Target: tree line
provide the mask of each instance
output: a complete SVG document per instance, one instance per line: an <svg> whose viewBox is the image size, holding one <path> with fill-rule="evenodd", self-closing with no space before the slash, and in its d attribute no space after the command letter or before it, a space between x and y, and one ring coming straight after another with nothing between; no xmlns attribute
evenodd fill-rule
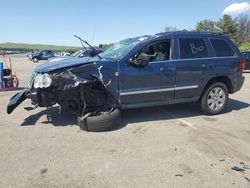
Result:
<svg viewBox="0 0 250 188"><path fill-rule="evenodd" d="M17 51L24 52L33 51L48 50L58 51L69 52L73 52L78 50L82 48L79 47L63 46L49 45L33 44L15 43L1 43L0 46L0 52L1 50L6 51Z"/></svg>
<svg viewBox="0 0 250 188"><path fill-rule="evenodd" d="M236 44L241 45L245 43L250 41L250 19L248 15L246 14L241 14L234 18L234 19L229 15L225 15L217 21L207 20L205 20L198 22L195 30L198 31L205 31L218 33L222 33L228 35Z"/></svg>
<svg viewBox="0 0 250 188"><path fill-rule="evenodd" d="M203 32L207 32L220 33L228 35L242 50L250 50L250 19L248 15L246 14L241 14L234 18L229 15L225 15L217 21L215 21L207 19L201 21L197 23L195 29L191 31ZM178 30L174 27L173 27L167 26L169 27L165 27L165 32Z"/></svg>

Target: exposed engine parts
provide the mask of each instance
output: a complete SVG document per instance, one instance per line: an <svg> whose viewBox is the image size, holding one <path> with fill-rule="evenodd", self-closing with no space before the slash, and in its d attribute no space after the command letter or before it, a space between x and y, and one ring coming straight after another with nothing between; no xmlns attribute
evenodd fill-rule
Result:
<svg viewBox="0 0 250 188"><path fill-rule="evenodd" d="M45 107L52 106L57 103L65 110L77 115L82 116L88 113L92 113L96 114L109 111L118 106L119 104L118 100L115 97L107 88L111 83L111 79L106 81L101 72L101 67L97 68L93 65L89 66L87 65L81 70L81 74L77 74L80 68L63 71L59 73L50 74L50 78L52 79L52 85L48 88L37 89L37 99L32 101L37 101L38 104ZM87 74L89 75L83 73L86 68L88 72L92 72L94 74Z"/></svg>

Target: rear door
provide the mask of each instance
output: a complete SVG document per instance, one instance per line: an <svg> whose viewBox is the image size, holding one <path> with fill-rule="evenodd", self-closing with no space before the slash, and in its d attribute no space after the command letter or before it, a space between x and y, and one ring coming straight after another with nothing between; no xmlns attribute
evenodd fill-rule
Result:
<svg viewBox="0 0 250 188"><path fill-rule="evenodd" d="M175 95L175 99L181 99L198 97L199 93L198 94L198 89L203 81L208 78L209 75L212 74L215 68L215 62L210 58L211 54L211 50L208 45L208 39L201 37L178 37L179 52L179 56L176 62L176 80Z"/></svg>
<svg viewBox="0 0 250 188"><path fill-rule="evenodd" d="M148 65L144 66L134 66L126 62L120 65L120 70L119 83L121 100L123 104L128 104L158 101L167 100L172 100L174 95L175 73L175 62L169 61L171 55L173 44L170 38L167 40L163 40L156 42L151 43L143 47L139 51L145 53L151 57Z"/></svg>

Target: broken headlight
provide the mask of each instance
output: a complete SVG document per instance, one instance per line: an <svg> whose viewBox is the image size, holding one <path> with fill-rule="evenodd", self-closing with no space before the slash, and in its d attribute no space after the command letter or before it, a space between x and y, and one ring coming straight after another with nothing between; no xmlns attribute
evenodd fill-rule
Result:
<svg viewBox="0 0 250 188"><path fill-rule="evenodd" d="M49 75L50 74L46 74L47 73L43 74L38 74L35 76L34 83L34 88L47 88L51 85L52 81L52 80Z"/></svg>

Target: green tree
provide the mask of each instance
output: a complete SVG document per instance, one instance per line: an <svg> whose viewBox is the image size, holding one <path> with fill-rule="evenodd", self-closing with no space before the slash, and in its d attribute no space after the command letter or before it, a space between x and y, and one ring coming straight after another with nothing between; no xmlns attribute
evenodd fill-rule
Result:
<svg viewBox="0 0 250 188"><path fill-rule="evenodd" d="M240 14L237 18L238 27L237 34L237 41L240 45L242 44L250 41L250 19L248 15L246 14Z"/></svg>
<svg viewBox="0 0 250 188"><path fill-rule="evenodd" d="M220 32L220 30L217 26L216 22L209 20L206 19L206 20L201 21L197 23L195 31L201 32L205 31L206 32Z"/></svg>
<svg viewBox="0 0 250 188"><path fill-rule="evenodd" d="M223 17L217 22L217 26L221 31L222 33L228 35L233 41L234 39L234 42L238 43L237 38L237 34L238 28L237 19L233 19L230 15L223 15Z"/></svg>

